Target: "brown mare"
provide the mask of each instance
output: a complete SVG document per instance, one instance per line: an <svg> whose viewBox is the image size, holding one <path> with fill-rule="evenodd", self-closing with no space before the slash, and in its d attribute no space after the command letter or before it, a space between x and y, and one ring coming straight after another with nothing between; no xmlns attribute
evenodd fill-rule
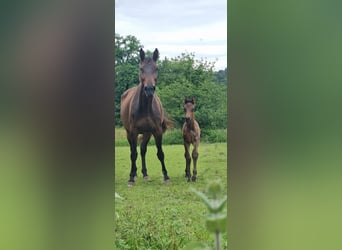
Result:
<svg viewBox="0 0 342 250"><path fill-rule="evenodd" d="M133 87L124 92L121 97L121 118L127 133L127 138L130 145L131 170L128 185L131 186L134 184L134 179L137 175L137 168L136 164L137 154L137 140L138 134L142 134L142 141L140 144L140 149L142 161L142 173L145 179L149 179L147 172L145 158L148 143L152 135L154 136L157 149L157 155L162 167L162 172L164 177L164 181L168 181L169 179L164 161L164 154L162 148L162 136L168 126L172 125L172 123L165 114L160 100L155 92L155 86L157 82L158 70L156 62L159 56L158 49L155 49L152 58L146 57L143 49L140 49L140 57L141 61L139 65L140 69L139 78L140 82L138 86Z"/></svg>
<svg viewBox="0 0 342 250"><path fill-rule="evenodd" d="M196 181L197 169L198 149L200 141L200 128L198 123L195 119L194 115L195 101L194 97L190 98L185 97L183 103L185 115L185 121L183 125L182 131L184 143L185 151L186 166L185 171L185 175L188 179L188 182L190 182L190 177L193 182ZM193 174L192 178L191 178L190 167L191 162L190 149L190 144L193 144L192 158L193 160Z"/></svg>

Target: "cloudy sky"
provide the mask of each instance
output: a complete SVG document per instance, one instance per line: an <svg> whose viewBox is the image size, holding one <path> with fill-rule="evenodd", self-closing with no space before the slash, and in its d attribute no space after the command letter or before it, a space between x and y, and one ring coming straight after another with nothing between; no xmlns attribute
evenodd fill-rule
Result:
<svg viewBox="0 0 342 250"><path fill-rule="evenodd" d="M194 52L196 59L204 58L210 61L216 61L215 66L216 70L227 68L227 0L148 0L144 1L130 0L115 0L115 32L122 36L133 35L143 44L145 49L152 50L158 47L161 58L178 56L183 52Z"/></svg>

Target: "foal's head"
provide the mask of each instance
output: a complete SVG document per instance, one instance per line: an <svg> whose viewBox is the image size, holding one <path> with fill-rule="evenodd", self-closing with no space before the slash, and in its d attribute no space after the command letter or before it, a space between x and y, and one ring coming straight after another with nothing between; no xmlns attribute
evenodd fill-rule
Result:
<svg viewBox="0 0 342 250"><path fill-rule="evenodd" d="M140 57L141 61L139 67L140 65L140 73L139 75L140 81L143 85L145 95L148 97L154 96L153 95L155 91L155 86L157 82L158 72L158 70L156 62L159 56L159 52L157 48L154 50L152 58L148 57L145 57L145 53L143 49L141 47L140 52Z"/></svg>
<svg viewBox="0 0 342 250"><path fill-rule="evenodd" d="M190 123L191 120L194 120L194 115L195 101L194 97L190 98L185 97L183 101L184 110L185 114L185 121L186 123Z"/></svg>

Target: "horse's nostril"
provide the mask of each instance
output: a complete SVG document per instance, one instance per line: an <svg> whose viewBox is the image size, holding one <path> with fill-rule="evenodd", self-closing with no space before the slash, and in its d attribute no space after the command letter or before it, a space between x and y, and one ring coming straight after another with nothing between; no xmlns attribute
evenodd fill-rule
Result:
<svg viewBox="0 0 342 250"><path fill-rule="evenodd" d="M148 84L148 85L144 87L144 89L146 96L152 96L154 94L155 90L155 86L151 85L153 84Z"/></svg>
<svg viewBox="0 0 342 250"><path fill-rule="evenodd" d="M155 86L148 86L144 87L144 90L147 91L151 91L151 92L155 91Z"/></svg>

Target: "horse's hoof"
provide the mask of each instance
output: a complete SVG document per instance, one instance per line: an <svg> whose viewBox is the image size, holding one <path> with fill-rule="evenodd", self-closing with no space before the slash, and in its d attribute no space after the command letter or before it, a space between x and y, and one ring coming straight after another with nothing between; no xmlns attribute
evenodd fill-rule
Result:
<svg viewBox="0 0 342 250"><path fill-rule="evenodd" d="M133 187L134 186L134 182L130 181L128 183L128 187Z"/></svg>
<svg viewBox="0 0 342 250"><path fill-rule="evenodd" d="M190 182L190 178L189 179L188 177L187 182Z"/></svg>
<svg viewBox="0 0 342 250"><path fill-rule="evenodd" d="M144 180L149 181L151 180L149 176L144 176Z"/></svg>
<svg viewBox="0 0 342 250"><path fill-rule="evenodd" d="M196 182L196 177L194 175L191 180L193 181L191 182Z"/></svg>
<svg viewBox="0 0 342 250"><path fill-rule="evenodd" d="M170 184L171 183L170 179L165 179L164 182L166 184Z"/></svg>

